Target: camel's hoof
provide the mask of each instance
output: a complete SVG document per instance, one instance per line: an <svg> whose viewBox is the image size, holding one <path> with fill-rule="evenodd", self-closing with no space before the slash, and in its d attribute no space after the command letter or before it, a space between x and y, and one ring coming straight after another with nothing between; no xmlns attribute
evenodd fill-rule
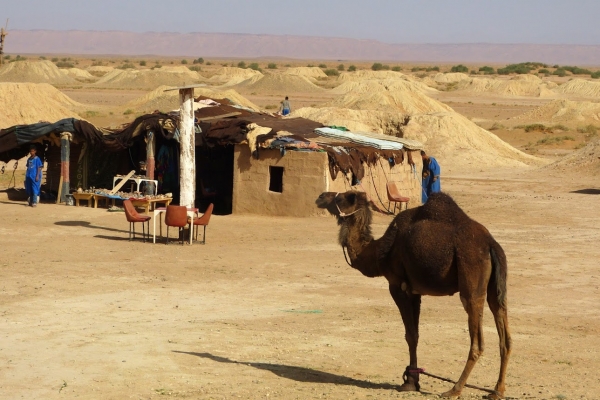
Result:
<svg viewBox="0 0 600 400"><path fill-rule="evenodd" d="M458 391L454 389L452 389L448 391L441 394L440 396L444 398L453 397L457 397L461 395L461 391Z"/></svg>
<svg viewBox="0 0 600 400"><path fill-rule="evenodd" d="M402 392L417 391L419 391L414 383L406 382L405 383L401 385L398 389L398 391Z"/></svg>
<svg viewBox="0 0 600 400"><path fill-rule="evenodd" d="M504 396L501 394L497 392L496 393L492 393L485 396L486 399L493 400L497 400L504 399Z"/></svg>

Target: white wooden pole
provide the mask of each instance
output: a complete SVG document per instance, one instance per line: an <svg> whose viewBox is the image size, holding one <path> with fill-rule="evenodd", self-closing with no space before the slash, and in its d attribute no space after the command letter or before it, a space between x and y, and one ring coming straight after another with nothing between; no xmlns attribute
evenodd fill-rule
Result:
<svg viewBox="0 0 600 400"><path fill-rule="evenodd" d="M195 148L194 125L193 96L193 88L183 88L179 90L180 106L180 124L179 128L180 134L180 205L188 207L194 207L195 201L196 178L195 163Z"/></svg>

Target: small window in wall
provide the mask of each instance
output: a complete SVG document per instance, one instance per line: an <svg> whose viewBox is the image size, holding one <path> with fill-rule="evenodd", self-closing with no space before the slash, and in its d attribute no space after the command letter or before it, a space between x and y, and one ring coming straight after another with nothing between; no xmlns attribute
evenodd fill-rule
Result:
<svg viewBox="0 0 600 400"><path fill-rule="evenodd" d="M270 178L269 187L269 191L282 193L283 189L283 176L284 168L276 166L269 166L269 174Z"/></svg>

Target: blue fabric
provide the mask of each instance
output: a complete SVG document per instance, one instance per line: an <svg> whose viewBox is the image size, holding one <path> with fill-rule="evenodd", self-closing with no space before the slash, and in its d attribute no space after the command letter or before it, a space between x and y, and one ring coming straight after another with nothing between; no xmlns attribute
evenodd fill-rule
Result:
<svg viewBox="0 0 600 400"><path fill-rule="evenodd" d="M285 116L289 114L290 114L290 109L288 109L284 108L282 111L282 115Z"/></svg>
<svg viewBox="0 0 600 400"><path fill-rule="evenodd" d="M43 167L42 161L36 156L27 158L27 167L25 181L25 187L29 200L29 204L36 204L40 193L41 184L42 180L42 174L40 170L39 174L39 178L36 182L36 176L38 176L38 170Z"/></svg>
<svg viewBox="0 0 600 400"><path fill-rule="evenodd" d="M432 157L429 157L429 166L424 166L429 172L428 176L423 178L422 185L422 203L425 203L430 195L433 193L440 192L441 190L441 181L440 177L441 169L436 159ZM434 183L433 178L438 175L438 178Z"/></svg>
<svg viewBox="0 0 600 400"><path fill-rule="evenodd" d="M35 181L38 171L39 168L43 167L43 164L39 157L35 156L33 158L29 157L27 160L27 164L26 177L31 178Z"/></svg>

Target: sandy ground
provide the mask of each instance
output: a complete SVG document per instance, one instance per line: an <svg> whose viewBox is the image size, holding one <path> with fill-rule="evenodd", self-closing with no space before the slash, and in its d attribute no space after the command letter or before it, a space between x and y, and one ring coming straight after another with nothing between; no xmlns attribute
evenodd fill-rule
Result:
<svg viewBox="0 0 600 400"><path fill-rule="evenodd" d="M422 394L396 392L408 358L402 323L383 278L369 279L348 267L336 242L337 229L332 218L268 218L256 216L214 216L208 228L207 245L171 245L128 242L125 215L100 209L42 204L34 209L0 198L0 240L3 248L0 264L0 399L125 399L177 398L252 399L356 399L375 398L432 399L452 385L422 376ZM509 312L514 348L508 371L507 396L514 398L596 399L600 390L600 298L598 265L600 230L600 178L497 171L492 174L443 176L443 186L473 218L485 224L505 249L509 262ZM424 297L418 364L430 372L457 380L469 349L466 317L457 295L450 298ZM484 317L487 350L472 373L469 383L490 388L495 384L499 365L496 334L490 311L486 309ZM375 236L381 235L391 217L377 216L374 226ZM466 388L462 398L480 398L484 393Z"/></svg>

